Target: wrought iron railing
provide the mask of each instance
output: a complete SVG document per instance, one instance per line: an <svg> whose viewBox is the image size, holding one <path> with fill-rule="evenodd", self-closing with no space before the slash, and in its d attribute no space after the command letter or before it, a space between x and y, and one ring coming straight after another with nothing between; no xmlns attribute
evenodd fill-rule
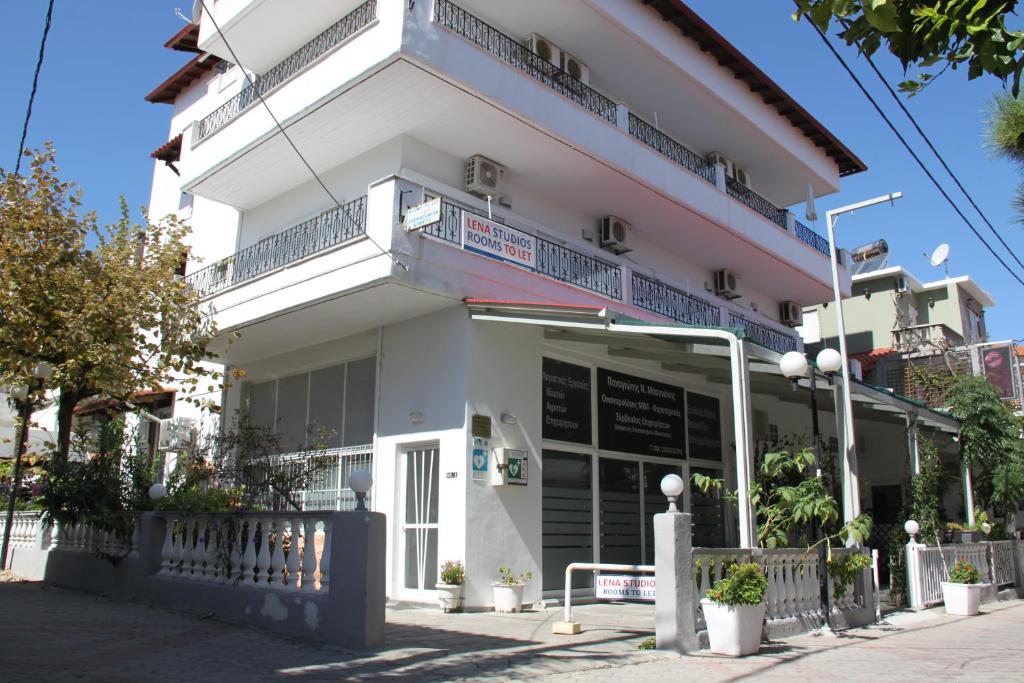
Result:
<svg viewBox="0 0 1024 683"><path fill-rule="evenodd" d="M729 195L778 225L781 229L786 229L786 222L785 211L777 207L767 200L731 177L726 177L726 188Z"/></svg>
<svg viewBox="0 0 1024 683"><path fill-rule="evenodd" d="M637 273L632 274L632 303L638 307L662 315L678 322L697 326L716 327L721 326L721 310L719 306L658 281Z"/></svg>
<svg viewBox="0 0 1024 683"><path fill-rule="evenodd" d="M233 285L249 280L267 272L307 257L365 234L367 197L363 196L348 203L328 210L313 218L281 232L270 236L236 253L186 277L186 281L204 297Z"/></svg>
<svg viewBox="0 0 1024 683"><path fill-rule="evenodd" d="M198 122L195 142L201 141L224 126L267 93L291 78L306 67L322 57L376 19L377 0L368 0L324 31L281 62L260 76L220 107Z"/></svg>
<svg viewBox="0 0 1024 683"><path fill-rule="evenodd" d="M442 197L439 221L422 227L424 233L445 241L461 246L462 239L461 234L462 227L461 220L462 207Z"/></svg>
<svg viewBox="0 0 1024 683"><path fill-rule="evenodd" d="M730 327L737 328L744 331L746 338L761 346L780 353L797 350L797 343L795 337L779 330L749 320L738 314L730 313Z"/></svg>
<svg viewBox="0 0 1024 683"><path fill-rule="evenodd" d="M702 157L640 118L631 113L628 117L629 121L629 135L681 166L687 169L712 184L716 182L714 166Z"/></svg>
<svg viewBox="0 0 1024 683"><path fill-rule="evenodd" d="M560 281L577 286L613 299L622 300L622 271L618 265L539 237L536 240L536 272Z"/></svg>
<svg viewBox="0 0 1024 683"><path fill-rule="evenodd" d="M818 251L826 256L830 256L830 247L827 238L819 234L809 227L796 220L794 233L796 237Z"/></svg>
<svg viewBox="0 0 1024 683"><path fill-rule="evenodd" d="M518 69L615 126L617 119L617 106L615 102L570 75L558 67L543 59L518 41L494 28L448 0L434 0L433 21L439 25L468 40L480 48Z"/></svg>

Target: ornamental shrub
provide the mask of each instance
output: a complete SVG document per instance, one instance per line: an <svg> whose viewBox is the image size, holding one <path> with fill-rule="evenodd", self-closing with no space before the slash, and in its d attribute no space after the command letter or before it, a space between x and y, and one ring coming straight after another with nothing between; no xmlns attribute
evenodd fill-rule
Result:
<svg viewBox="0 0 1024 683"><path fill-rule="evenodd" d="M767 580L761 567L755 563L735 564L728 569L727 576L721 579L711 588L706 593L707 598L718 604L730 606L743 605L757 605L764 601L767 588Z"/></svg>
<svg viewBox="0 0 1024 683"><path fill-rule="evenodd" d="M449 585L463 585L465 578L465 568L461 561L453 561L449 560L444 562L441 567L440 578L442 584Z"/></svg>
<svg viewBox="0 0 1024 683"><path fill-rule="evenodd" d="M967 561L958 561L949 572L949 582L960 584L976 584L981 583L980 573L974 565Z"/></svg>

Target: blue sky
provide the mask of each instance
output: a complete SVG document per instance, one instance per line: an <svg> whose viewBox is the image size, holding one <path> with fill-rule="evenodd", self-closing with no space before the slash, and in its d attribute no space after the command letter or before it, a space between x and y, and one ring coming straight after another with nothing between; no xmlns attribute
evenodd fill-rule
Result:
<svg viewBox="0 0 1024 683"><path fill-rule="evenodd" d="M842 193L818 199L818 230L823 232L824 210L897 190L906 196L892 207L881 206L841 218L839 243L848 247L883 237L890 243L891 263L904 265L925 282L942 276L922 255L944 241L951 245L950 274L971 274L998 302L988 315L992 339L1024 338L1024 327L1017 322L1024 288L1000 267L925 178L809 26L791 22L789 0L690 0L689 4L789 92L868 164L868 172L844 180ZM58 0L27 143L31 147L54 140L64 177L75 180L84 191L86 207L97 211L103 223L116 219L119 196L124 194L133 210L148 202L152 170L149 153L167 139L170 107L145 103L143 96L183 64L187 56L164 49L161 44L183 25L173 12L176 5L188 11L192 3L183 0ZM1018 255L1024 255L1024 229L1014 222L1009 200L1021 177L1014 165L991 157L982 146L987 102L1002 86L992 78L968 82L963 71L949 73L906 103L986 214ZM0 29L0 51L7 74L0 103L0 168L13 168L46 6L45 0L7 3ZM995 246L995 239L943 174L868 67L848 48L841 49L861 78L976 225ZM894 84L903 79L899 65L886 54L875 60Z"/></svg>

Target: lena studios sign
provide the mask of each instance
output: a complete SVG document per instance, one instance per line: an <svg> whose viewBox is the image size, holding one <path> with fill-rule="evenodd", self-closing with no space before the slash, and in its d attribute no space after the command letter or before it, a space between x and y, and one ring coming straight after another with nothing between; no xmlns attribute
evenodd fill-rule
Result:
<svg viewBox="0 0 1024 683"><path fill-rule="evenodd" d="M656 584L654 575L615 575L603 574L596 577L596 591L595 595L596 599L615 600L631 600L654 601L656 593Z"/></svg>

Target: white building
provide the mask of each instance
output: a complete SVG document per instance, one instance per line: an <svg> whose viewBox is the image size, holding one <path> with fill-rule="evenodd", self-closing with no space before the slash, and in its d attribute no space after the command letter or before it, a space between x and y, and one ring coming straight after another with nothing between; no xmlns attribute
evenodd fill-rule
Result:
<svg viewBox="0 0 1024 683"><path fill-rule="evenodd" d="M372 507L389 515L389 594L406 600L429 597L440 561L459 558L467 564L467 604L486 605L499 564L535 574L525 599L560 586L567 561L651 562L650 516L664 505L657 484L666 472L720 471L745 490L756 448L773 433L808 434L809 420L803 393L794 396L776 368L780 353L802 347L793 329L801 307L830 298L828 243L782 207L837 191L842 176L864 170L863 163L777 85L681 2L628 0L458 0L306 0L299 15L288 0L207 0L212 10L167 43L196 57L148 97L173 106L168 142L157 150L151 213L189 216L195 243L187 280L203 292L224 337L241 332L235 344L216 343L222 362L248 375L222 397L227 410L245 409L299 448L311 423L332 428L344 458L373 462ZM749 543L753 527L748 504L733 512L686 492L701 544ZM873 412L905 449L903 413ZM858 406L898 404L885 393L859 386ZM951 429L952 422L928 413L921 422ZM844 265L839 286L849 294L850 276Z"/></svg>

